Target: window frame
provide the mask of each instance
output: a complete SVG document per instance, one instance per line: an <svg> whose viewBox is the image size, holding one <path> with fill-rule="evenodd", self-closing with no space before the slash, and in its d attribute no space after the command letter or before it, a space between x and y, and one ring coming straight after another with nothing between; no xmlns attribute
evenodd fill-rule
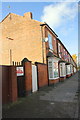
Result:
<svg viewBox="0 0 80 120"><path fill-rule="evenodd" d="M52 36L49 32L48 34L48 39L49 49L52 50L53 50L52 38Z"/></svg>
<svg viewBox="0 0 80 120"><path fill-rule="evenodd" d="M67 69L66 73L67 75L71 74L70 67L71 69L70 65L66 65L66 69Z"/></svg>
<svg viewBox="0 0 80 120"><path fill-rule="evenodd" d="M62 77L66 76L66 68L65 63L60 63L60 77ZM62 66L62 74L61 71L61 64Z"/></svg>
<svg viewBox="0 0 80 120"><path fill-rule="evenodd" d="M58 65L58 61L53 60L55 59L48 59L48 70L49 76L49 80L54 80L59 78L59 70L58 73L58 77L54 77L54 66L54 62L57 62ZM52 62L52 71L53 77L51 78L50 79L49 67L49 62ZM57 69L58 71L58 68Z"/></svg>
<svg viewBox="0 0 80 120"><path fill-rule="evenodd" d="M60 59L61 57L61 53L60 55L61 49L61 45L62 44L58 43L58 49Z"/></svg>

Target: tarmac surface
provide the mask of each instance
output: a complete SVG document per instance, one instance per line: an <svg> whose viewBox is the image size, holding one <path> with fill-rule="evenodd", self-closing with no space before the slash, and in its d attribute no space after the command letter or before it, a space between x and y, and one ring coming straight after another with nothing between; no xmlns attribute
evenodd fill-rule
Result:
<svg viewBox="0 0 80 120"><path fill-rule="evenodd" d="M59 82L58 84L45 87L42 88L38 91L24 98L21 98L16 102L9 105L3 106L2 113L2 118L75 118L73 119L79 118L79 88L78 90L79 84L78 86L79 77L80 73L77 73L75 74L69 78L65 79L64 82Z"/></svg>

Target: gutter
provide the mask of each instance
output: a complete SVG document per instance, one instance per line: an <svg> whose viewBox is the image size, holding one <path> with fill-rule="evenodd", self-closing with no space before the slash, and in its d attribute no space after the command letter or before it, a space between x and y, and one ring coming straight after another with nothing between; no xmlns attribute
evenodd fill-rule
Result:
<svg viewBox="0 0 80 120"><path fill-rule="evenodd" d="M54 34L54 36L55 34L57 38L58 36L50 27L47 23L43 23L45 24L40 24L40 26L42 26L46 25Z"/></svg>

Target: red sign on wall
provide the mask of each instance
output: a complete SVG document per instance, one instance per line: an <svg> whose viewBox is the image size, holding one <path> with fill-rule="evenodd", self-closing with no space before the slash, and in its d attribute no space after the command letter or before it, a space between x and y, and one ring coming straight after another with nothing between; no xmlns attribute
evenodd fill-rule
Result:
<svg viewBox="0 0 80 120"><path fill-rule="evenodd" d="M17 76L23 76L24 74L24 72L23 67L16 67L16 70Z"/></svg>

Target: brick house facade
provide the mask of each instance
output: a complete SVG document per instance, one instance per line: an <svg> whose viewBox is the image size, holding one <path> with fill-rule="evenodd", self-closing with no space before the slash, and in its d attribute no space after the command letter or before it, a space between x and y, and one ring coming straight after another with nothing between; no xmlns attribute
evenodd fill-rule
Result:
<svg viewBox="0 0 80 120"><path fill-rule="evenodd" d="M33 63L38 62L44 63L48 65L49 83L51 84L59 81L65 79L65 78L71 76L75 71L76 73L76 64L68 51L62 43L58 38L58 35L51 29L47 23L40 22L32 19L32 13L30 12L26 13L25 12L24 16L20 16L12 13L10 13L4 18L0 24L0 25L2 29L2 34L1 38L2 42L2 62L0 58L0 64L3 65L13 65L13 62L21 62L22 59L26 57L27 58Z"/></svg>

